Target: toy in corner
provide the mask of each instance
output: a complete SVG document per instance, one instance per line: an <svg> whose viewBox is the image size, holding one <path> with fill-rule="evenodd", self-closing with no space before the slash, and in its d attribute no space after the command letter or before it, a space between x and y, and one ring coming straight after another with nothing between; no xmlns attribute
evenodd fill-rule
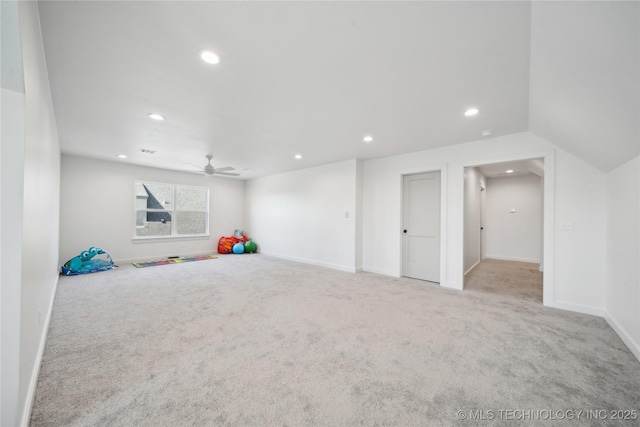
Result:
<svg viewBox="0 0 640 427"><path fill-rule="evenodd" d="M247 237L242 230L236 229L234 232L233 236L226 237L224 236L219 239L218 246L218 254L232 254L255 253L257 250L257 244Z"/></svg>
<svg viewBox="0 0 640 427"><path fill-rule="evenodd" d="M89 249L82 252L77 256L71 259L61 266L61 273L67 276L91 273L108 270L112 268L117 268L112 259L111 255L107 252L100 248L91 246ZM100 256L97 259L96 256Z"/></svg>
<svg viewBox="0 0 640 427"><path fill-rule="evenodd" d="M257 250L257 246L255 242L254 243L252 239L249 239L248 241L244 243L244 252L249 253L255 253Z"/></svg>

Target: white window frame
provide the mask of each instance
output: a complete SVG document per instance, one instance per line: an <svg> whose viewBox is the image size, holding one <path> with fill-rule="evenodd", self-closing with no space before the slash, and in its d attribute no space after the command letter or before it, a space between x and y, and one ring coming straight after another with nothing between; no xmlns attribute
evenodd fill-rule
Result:
<svg viewBox="0 0 640 427"><path fill-rule="evenodd" d="M210 195L208 187L193 186L187 185L168 183L140 180L135 180L133 188L133 241L189 240L199 238L209 238L209 226L210 218L209 214L210 202ZM176 212L195 212L191 210L177 209L177 203L176 192L177 188L188 188L202 190L206 190L205 217L205 232L201 234L177 234L177 229ZM136 192L138 184L142 185L147 184L153 184L171 187L171 196L172 198L171 209L141 209L136 206L137 196ZM137 224L138 212L168 212L171 216L171 235L146 236L139 236L135 233L139 227Z"/></svg>

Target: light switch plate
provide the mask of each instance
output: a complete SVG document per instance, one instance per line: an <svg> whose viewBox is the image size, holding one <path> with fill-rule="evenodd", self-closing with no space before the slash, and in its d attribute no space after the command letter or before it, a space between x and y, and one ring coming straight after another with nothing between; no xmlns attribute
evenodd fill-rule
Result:
<svg viewBox="0 0 640 427"><path fill-rule="evenodd" d="M561 230L568 231L572 231L574 230L574 226L573 221L563 221L561 225Z"/></svg>

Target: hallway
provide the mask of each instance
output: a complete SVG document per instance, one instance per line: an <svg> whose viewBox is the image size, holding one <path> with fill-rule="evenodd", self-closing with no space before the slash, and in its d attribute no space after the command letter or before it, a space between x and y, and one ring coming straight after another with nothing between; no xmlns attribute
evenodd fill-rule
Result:
<svg viewBox="0 0 640 427"><path fill-rule="evenodd" d="M539 271L538 264L513 261L508 261L492 259L485 259L478 264L465 278L465 291L475 291L487 294L499 294L505 296L510 296L522 300L534 301L542 303L543 281L543 273Z"/></svg>

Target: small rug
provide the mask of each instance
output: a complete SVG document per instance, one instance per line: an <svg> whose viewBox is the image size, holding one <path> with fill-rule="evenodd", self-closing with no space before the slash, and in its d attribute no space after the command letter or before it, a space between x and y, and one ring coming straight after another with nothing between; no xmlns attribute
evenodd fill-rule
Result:
<svg viewBox="0 0 640 427"><path fill-rule="evenodd" d="M133 263L134 266L138 268L154 266L163 265L174 264L188 262L206 260L211 259L215 259L218 257L214 255L202 255L193 257L185 258L176 258L166 259L155 261L146 262L138 263Z"/></svg>

